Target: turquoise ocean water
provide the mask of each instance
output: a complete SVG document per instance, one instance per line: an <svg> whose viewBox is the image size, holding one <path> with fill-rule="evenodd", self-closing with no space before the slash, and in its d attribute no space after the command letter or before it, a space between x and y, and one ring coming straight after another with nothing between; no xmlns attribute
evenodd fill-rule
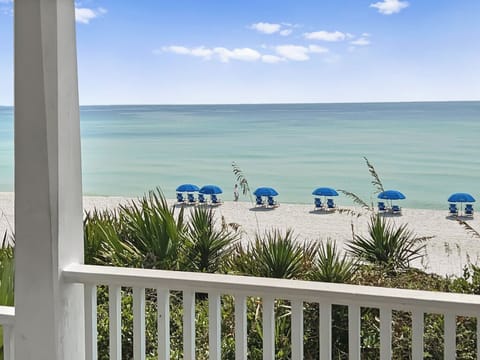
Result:
<svg viewBox="0 0 480 360"><path fill-rule="evenodd" d="M480 102L439 102L433 103L318 104L252 105L152 106L86 106L81 108L83 187L86 195L113 195L136 196L159 185L169 197L174 197L174 189L179 183L216 184L224 189L226 201L233 198L234 178L230 164L235 160L243 170L251 186L274 186L280 194L279 201L305 203L312 202L311 190L319 186L329 186L353 191L370 201L373 190L363 156L367 157L374 164L386 187L401 190L408 198L402 202L403 207L445 209L447 195L454 192L470 192L480 200ZM0 107L0 191L13 191L13 108ZM341 197L336 201L341 204L350 204L347 199Z"/></svg>

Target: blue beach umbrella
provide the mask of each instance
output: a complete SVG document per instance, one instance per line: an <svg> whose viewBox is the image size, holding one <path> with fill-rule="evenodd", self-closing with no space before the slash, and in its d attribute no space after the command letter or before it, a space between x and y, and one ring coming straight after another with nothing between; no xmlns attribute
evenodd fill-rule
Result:
<svg viewBox="0 0 480 360"><path fill-rule="evenodd" d="M200 188L197 186L193 184L183 184L179 186L176 189L177 192L195 192L199 191Z"/></svg>
<svg viewBox="0 0 480 360"><path fill-rule="evenodd" d="M390 200L399 200L406 199L405 195L400 192L401 191L393 190L386 190L377 195L379 199Z"/></svg>
<svg viewBox="0 0 480 360"><path fill-rule="evenodd" d="M312 192L312 195L319 196L329 196L327 197L333 196L337 196L339 195L337 191L335 189L327 187L319 187Z"/></svg>
<svg viewBox="0 0 480 360"><path fill-rule="evenodd" d="M448 202L470 203L472 203L476 201L474 197L471 195L467 193L454 193L448 198Z"/></svg>
<svg viewBox="0 0 480 360"><path fill-rule="evenodd" d="M206 185L201 188L200 187L199 193L209 195L215 195L223 193L222 189L219 187L215 185Z"/></svg>
<svg viewBox="0 0 480 360"><path fill-rule="evenodd" d="M253 194L256 196L277 196L278 194L278 192L274 189L270 187L260 187L256 189Z"/></svg>

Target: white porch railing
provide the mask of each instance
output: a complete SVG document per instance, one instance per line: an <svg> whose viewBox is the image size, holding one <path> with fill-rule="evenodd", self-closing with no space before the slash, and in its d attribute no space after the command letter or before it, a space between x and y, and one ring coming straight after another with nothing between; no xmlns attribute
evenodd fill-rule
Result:
<svg viewBox="0 0 480 360"><path fill-rule="evenodd" d="M195 360L195 292L208 293L209 307L209 359L221 360L221 315L220 295L233 295L235 299L235 337L236 359L247 359L247 350L246 296L262 297L263 302L263 359L274 360L275 343L274 324L274 300L279 299L291 301L292 359L303 359L303 302L319 303L320 315L319 353L321 360L331 360L331 304L348 306L349 359L360 360L360 308L364 307L380 309L380 359L391 359L392 329L392 310L409 311L412 315L412 359L423 359L424 313L444 314L444 358L449 360L456 358L456 316L480 317L480 296L349 285L211 274L82 265L71 265L62 273L67 282L85 284L86 339L87 359L97 359L96 300L96 285L109 285L110 347L110 360L121 360L121 287L133 287L134 339L134 359L145 359L145 288L157 289L158 299L158 359L165 360L170 359L169 316L169 291L183 291L183 342L184 360ZM480 320L477 324L477 338L480 339ZM477 354L480 355L480 341L477 341Z"/></svg>
<svg viewBox="0 0 480 360"><path fill-rule="evenodd" d="M0 324L3 328L3 348L4 360L14 360L14 334L13 332L14 328L15 312L15 308L10 306L0 306Z"/></svg>

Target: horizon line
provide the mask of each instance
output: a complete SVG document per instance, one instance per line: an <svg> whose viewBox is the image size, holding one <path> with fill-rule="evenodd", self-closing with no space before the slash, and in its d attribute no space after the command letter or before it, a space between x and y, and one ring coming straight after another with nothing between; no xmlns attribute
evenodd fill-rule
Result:
<svg viewBox="0 0 480 360"><path fill-rule="evenodd" d="M256 102L234 103L227 102L225 103L156 103L121 103L99 104L79 104L80 107L95 106L203 106L201 105L207 106L220 105L224 106L235 105L314 105L319 104L323 105L338 104L395 104L430 103L455 103L480 102L480 99L471 99L467 100L399 100L377 101L347 101L325 102ZM0 105L0 107L14 107L14 105Z"/></svg>

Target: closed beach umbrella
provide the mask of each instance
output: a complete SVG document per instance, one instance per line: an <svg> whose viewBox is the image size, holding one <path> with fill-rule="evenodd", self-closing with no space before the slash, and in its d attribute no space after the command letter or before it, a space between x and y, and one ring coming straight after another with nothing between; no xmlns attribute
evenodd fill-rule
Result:
<svg viewBox="0 0 480 360"><path fill-rule="evenodd" d="M199 191L200 188L197 186L193 184L183 184L179 186L176 189L177 192L195 192Z"/></svg>
<svg viewBox="0 0 480 360"><path fill-rule="evenodd" d="M254 191L254 195L257 196L277 196L278 194L278 192L274 189L270 187L259 187Z"/></svg>
<svg viewBox="0 0 480 360"><path fill-rule="evenodd" d="M206 185L201 188L200 187L199 193L209 195L215 195L223 193L222 189L219 187L215 185Z"/></svg>
<svg viewBox="0 0 480 360"><path fill-rule="evenodd" d="M377 195L379 199L390 200L399 200L406 199L405 195L400 192L401 191L393 190L386 190Z"/></svg>
<svg viewBox="0 0 480 360"><path fill-rule="evenodd" d="M474 197L471 195L467 193L453 193L448 199L449 202L469 203L472 203L476 201Z"/></svg>
<svg viewBox="0 0 480 360"><path fill-rule="evenodd" d="M319 187L312 192L312 195L319 196L327 196L325 197L337 196L339 195L337 191L335 189L327 187Z"/></svg>

